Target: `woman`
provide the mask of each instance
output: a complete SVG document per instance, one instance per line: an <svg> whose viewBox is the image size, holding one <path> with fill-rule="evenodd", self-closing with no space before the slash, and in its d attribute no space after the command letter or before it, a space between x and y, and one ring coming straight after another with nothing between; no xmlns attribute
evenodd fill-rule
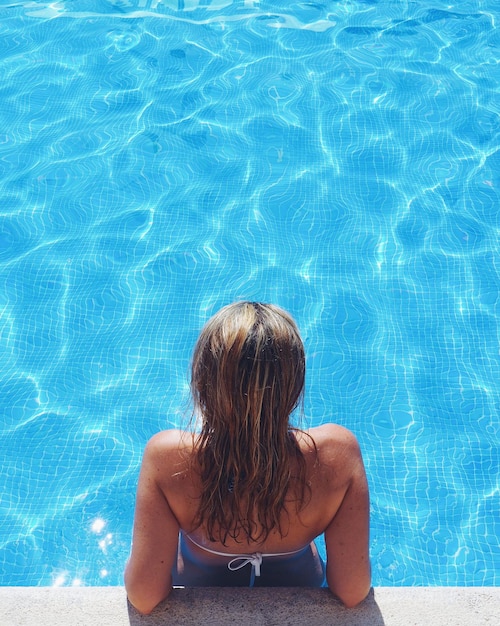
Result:
<svg viewBox="0 0 500 626"><path fill-rule="evenodd" d="M169 430L155 435L146 445L138 486L132 550L125 574L125 584L130 602L142 613L148 613L168 595L173 585L194 586L322 586L325 578L330 590L349 608L364 600L370 588L369 537L369 499L365 471L357 440L347 429L329 423L305 432L291 426L288 419L303 397L305 370L304 348L294 321L284 310L272 305L240 301L225 307L210 319L200 334L193 356L191 386L196 414L202 419L200 434ZM328 559L325 568L313 540L324 532Z"/></svg>

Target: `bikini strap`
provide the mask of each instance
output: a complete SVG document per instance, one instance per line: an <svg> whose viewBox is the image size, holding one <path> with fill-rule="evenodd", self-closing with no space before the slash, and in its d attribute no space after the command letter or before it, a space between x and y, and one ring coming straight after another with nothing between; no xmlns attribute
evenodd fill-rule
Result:
<svg viewBox="0 0 500 626"><path fill-rule="evenodd" d="M264 557L284 557L301 552L306 549L307 546L293 551L282 553L264 553L256 552L251 554L245 553L242 554L228 553L217 551L200 544L189 535L187 533L183 533L193 544L205 551L219 556L223 556L231 559L228 563L228 568L232 571L236 571L244 567L248 564L252 565L255 572L255 576L260 576L262 562Z"/></svg>

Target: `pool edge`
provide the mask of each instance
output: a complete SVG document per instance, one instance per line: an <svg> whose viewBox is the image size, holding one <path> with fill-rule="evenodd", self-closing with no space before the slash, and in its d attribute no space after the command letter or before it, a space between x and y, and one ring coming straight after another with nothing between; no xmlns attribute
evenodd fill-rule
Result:
<svg viewBox="0 0 500 626"><path fill-rule="evenodd" d="M128 605L123 587L0 587L0 623L5 626L145 626L201 624L223 626L237 624L265 625L351 626L451 626L493 624L500 614L500 587L376 587L360 606L354 609L345 609L324 589L286 588L206 588L174 589L170 598L162 604L149 616L142 616Z"/></svg>

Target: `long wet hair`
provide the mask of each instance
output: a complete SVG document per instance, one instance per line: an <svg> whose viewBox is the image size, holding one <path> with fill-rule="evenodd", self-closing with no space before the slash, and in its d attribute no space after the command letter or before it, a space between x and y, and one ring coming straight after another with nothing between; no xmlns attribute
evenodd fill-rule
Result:
<svg viewBox="0 0 500 626"><path fill-rule="evenodd" d="M195 347L192 364L191 387L195 412L202 420L201 432L196 439L193 460L201 477L201 494L194 528L203 526L210 540L226 543L228 536L236 541L263 542L274 529L284 536L289 504L294 501L298 512L306 502L306 463L296 439L297 429L290 425L289 418L303 397L305 374L304 347L294 320L287 312L274 305L243 301L226 306L213 316L203 328Z"/></svg>

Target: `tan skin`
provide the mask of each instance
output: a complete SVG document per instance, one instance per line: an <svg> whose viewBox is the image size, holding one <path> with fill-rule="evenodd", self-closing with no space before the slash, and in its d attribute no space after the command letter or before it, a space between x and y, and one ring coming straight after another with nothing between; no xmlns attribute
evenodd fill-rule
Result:
<svg viewBox="0 0 500 626"><path fill-rule="evenodd" d="M201 527L192 532L192 522L196 513L196 504L199 493L198 480L189 463L189 453L192 448L192 436L177 430L163 431L154 436L146 446L139 479L134 525L132 552L125 571L125 584L129 600L142 613L149 614L157 604L168 596L171 590L171 571L177 556L179 530L187 532L198 542L220 552L237 553L259 552L272 553L294 551L307 545L324 532L327 552L327 580L330 590L347 607L354 607L366 597L372 584L369 557L369 496L365 470L358 444L353 434L345 428L332 424L326 424L307 431L317 445L317 458L307 437L298 435L298 440L306 459L308 480L311 487L310 499L298 515L293 504L289 506L289 523L284 538L274 531L262 544L237 543L228 538L225 546L220 543L207 543ZM200 560L216 564L227 562L224 558L209 554L193 546L193 550L198 550Z"/></svg>

